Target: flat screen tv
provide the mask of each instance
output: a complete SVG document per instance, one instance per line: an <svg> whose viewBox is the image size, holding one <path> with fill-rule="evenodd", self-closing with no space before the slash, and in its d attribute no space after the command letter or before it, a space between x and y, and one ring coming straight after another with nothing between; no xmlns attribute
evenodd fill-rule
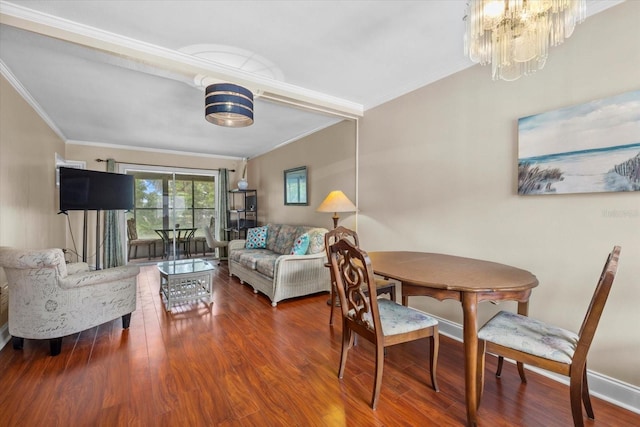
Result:
<svg viewBox="0 0 640 427"><path fill-rule="evenodd" d="M70 210L128 210L133 208L134 202L134 176L128 175L71 168L60 167L60 210L64 212Z"/></svg>

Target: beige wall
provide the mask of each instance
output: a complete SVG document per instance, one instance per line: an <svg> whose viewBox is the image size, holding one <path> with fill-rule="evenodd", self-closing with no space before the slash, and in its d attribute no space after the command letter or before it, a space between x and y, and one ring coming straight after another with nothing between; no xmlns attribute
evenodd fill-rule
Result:
<svg viewBox="0 0 640 427"><path fill-rule="evenodd" d="M590 369L639 386L640 334L636 331L640 320L640 192L599 194L529 196L517 196L517 118L640 89L640 2L625 3L588 19L565 44L552 49L546 67L536 74L513 82L492 82L489 68L476 66L366 112L360 128L360 214L358 220L363 246L370 250L415 250L439 252L486 259L525 268L537 275L540 285L531 296L530 315L575 330L579 328L607 254L615 244L622 245L619 273L590 353ZM439 316L461 323L461 311L458 302L439 303L425 298L414 298L411 303ZM514 309L515 304L507 303L497 307L484 303L479 310L481 324L500 308Z"/></svg>
<svg viewBox="0 0 640 427"><path fill-rule="evenodd" d="M0 245L21 248L65 247L66 216L58 214L58 192L55 183L55 152L64 155L64 143L45 123L14 89L4 77L0 78ZM0 284L5 282L4 274L0 268Z"/></svg>
<svg viewBox="0 0 640 427"><path fill-rule="evenodd" d="M608 252L617 244L623 247L618 275L590 354L590 369L640 387L640 371L637 360L640 349L640 338L636 325L640 324L640 261L640 193L527 196L517 196L517 118L638 89L640 64L640 2L627 2L588 19L565 44L552 49L546 67L535 75L512 82L491 82L489 68L476 66L366 112L359 126L358 186L359 210L357 225L363 247L368 250L411 250L441 252L496 261L533 271L541 282L532 295L530 315L574 330L578 330ZM356 151L353 122L345 122L250 161L249 184L261 191L261 221L320 224L331 227L331 216L314 212L328 191L342 186L353 202L356 167L348 156ZM310 167L311 205L307 208L283 207L282 170L304 164ZM460 303L451 301L439 302L425 298L412 298L411 304L458 324L462 323ZM515 303L481 304L479 311L480 325L499 309L515 310ZM349 227L357 226L353 215L340 222Z"/></svg>
<svg viewBox="0 0 640 427"><path fill-rule="evenodd" d="M355 203L356 190L355 169L356 153L355 149L356 127L354 121L344 121L294 143L250 160L248 170L249 187L258 189L259 222L263 224L268 222L319 226L332 229L332 214L315 212L317 208L331 190L341 190ZM306 165L308 172L308 206L284 206L283 170L293 168ZM355 214L339 214L341 218L340 224L347 226L354 226Z"/></svg>

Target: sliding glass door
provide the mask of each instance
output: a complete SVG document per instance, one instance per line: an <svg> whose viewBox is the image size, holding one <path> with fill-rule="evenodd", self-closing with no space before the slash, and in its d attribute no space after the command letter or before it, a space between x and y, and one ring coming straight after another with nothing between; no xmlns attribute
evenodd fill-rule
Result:
<svg viewBox="0 0 640 427"><path fill-rule="evenodd" d="M206 248L204 240L204 227L212 224L216 216L217 171L187 170L164 170L154 167L145 167L128 164L124 172L134 176L135 187L134 200L134 209L126 214L126 219L134 221L138 239L163 239L162 255L167 259L175 259L188 256ZM196 248L196 239L202 246Z"/></svg>

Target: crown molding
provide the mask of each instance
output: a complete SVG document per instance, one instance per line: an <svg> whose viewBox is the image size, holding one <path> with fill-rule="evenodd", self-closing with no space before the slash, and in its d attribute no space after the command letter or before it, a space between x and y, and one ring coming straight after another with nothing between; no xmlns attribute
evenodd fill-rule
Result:
<svg viewBox="0 0 640 427"><path fill-rule="evenodd" d="M586 7L587 5L587 17L589 17L626 1L627 0L587 0Z"/></svg>
<svg viewBox="0 0 640 427"><path fill-rule="evenodd" d="M123 150L134 151L149 152L185 156L192 156L203 157L227 160L241 160L243 157L235 156L228 156L185 151L181 150L176 150L152 148L136 146L129 146L114 144L90 141L70 140L66 140L66 144L70 145L87 146Z"/></svg>
<svg viewBox="0 0 640 427"><path fill-rule="evenodd" d="M66 137L44 110L15 76L4 62L0 58L0 73L12 86L18 93L34 110L41 118L58 136L63 141L67 141Z"/></svg>
<svg viewBox="0 0 640 427"><path fill-rule="evenodd" d="M363 105L326 94L256 75L204 59L137 40L57 17L4 1L0 1L0 23L21 29L105 52L137 62L178 73L190 79L199 74L205 75L217 80L230 82L244 86L261 96L284 103L292 103L303 108L308 107L341 117L350 118L363 117Z"/></svg>

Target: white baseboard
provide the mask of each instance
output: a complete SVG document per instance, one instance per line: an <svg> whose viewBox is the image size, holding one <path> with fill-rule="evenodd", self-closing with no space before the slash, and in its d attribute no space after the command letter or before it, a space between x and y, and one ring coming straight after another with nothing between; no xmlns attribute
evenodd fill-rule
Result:
<svg viewBox="0 0 640 427"><path fill-rule="evenodd" d="M628 384L613 378L608 377L602 374L588 370L587 371L590 394L596 397L636 413L640 413L640 387ZM461 342L463 335L462 326L456 323L434 316L439 319L439 332L444 335ZM557 381L568 385L568 377L525 365L527 369Z"/></svg>

